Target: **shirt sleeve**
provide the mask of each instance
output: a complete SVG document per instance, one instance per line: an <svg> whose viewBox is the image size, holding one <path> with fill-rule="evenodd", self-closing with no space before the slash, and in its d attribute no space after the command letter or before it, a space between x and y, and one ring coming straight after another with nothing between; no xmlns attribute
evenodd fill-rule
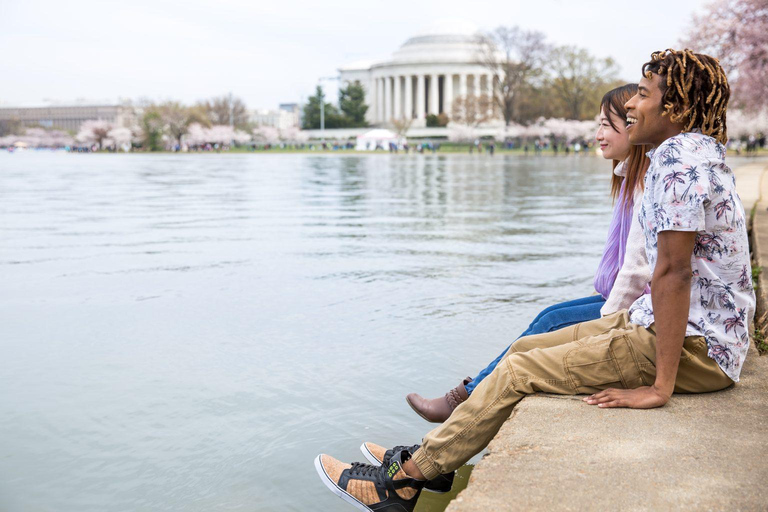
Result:
<svg viewBox="0 0 768 512"><path fill-rule="evenodd" d="M708 201L709 183L705 166L692 150L677 141L673 141L661 146L654 155L655 170L652 182L654 203L653 213L658 232L665 231L705 231L705 206Z"/></svg>
<svg viewBox="0 0 768 512"><path fill-rule="evenodd" d="M616 279L606 302L601 309L601 316L606 316L621 310L628 309L640 296L644 294L651 277L645 249L645 238L641 224L637 220L639 211L642 205L642 192L635 194L633 212L633 220L628 235L623 264L617 275Z"/></svg>

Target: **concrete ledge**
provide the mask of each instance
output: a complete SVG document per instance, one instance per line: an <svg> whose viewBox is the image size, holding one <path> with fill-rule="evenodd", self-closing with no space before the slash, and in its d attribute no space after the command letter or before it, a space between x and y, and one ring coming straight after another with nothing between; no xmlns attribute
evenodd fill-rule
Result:
<svg viewBox="0 0 768 512"><path fill-rule="evenodd" d="M752 346L738 385L721 392L697 395L675 395L666 407L654 410L598 409L581 402L579 397L539 395L523 399L488 448L487 453L473 471L468 486L446 509L450 512L501 510L768 510L768 357L760 357ZM764 162L736 169L740 195L747 211L756 203L753 250L760 265L768 264L768 201L768 179L762 179L768 169ZM761 283L758 299L765 307L768 287ZM768 281L767 267L761 277Z"/></svg>
<svg viewBox="0 0 768 512"><path fill-rule="evenodd" d="M488 453L472 472L469 485L448 507L449 512L504 510L765 510L768 504L768 357L758 358L753 347L741 384L725 391L699 395L675 395L666 407L655 410L603 410L590 406L573 397L534 396L523 400L488 448Z"/></svg>

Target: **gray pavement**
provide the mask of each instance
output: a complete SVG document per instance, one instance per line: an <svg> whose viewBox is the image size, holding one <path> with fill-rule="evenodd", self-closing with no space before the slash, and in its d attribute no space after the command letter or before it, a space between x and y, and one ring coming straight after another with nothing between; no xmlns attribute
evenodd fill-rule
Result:
<svg viewBox="0 0 768 512"><path fill-rule="evenodd" d="M768 510L768 356L760 357L753 345L745 363L740 383L724 391L698 395L675 395L665 407L653 410L599 409L581 402L580 398L551 395L536 395L523 400L489 446L486 454L473 471L468 487L446 508L448 512L511 510L692 510L737 511ZM756 204L753 251L760 265L768 266L768 164L764 161L735 169L739 194L748 212ZM767 266L763 272L758 302L765 304L768 290L768 270Z"/></svg>

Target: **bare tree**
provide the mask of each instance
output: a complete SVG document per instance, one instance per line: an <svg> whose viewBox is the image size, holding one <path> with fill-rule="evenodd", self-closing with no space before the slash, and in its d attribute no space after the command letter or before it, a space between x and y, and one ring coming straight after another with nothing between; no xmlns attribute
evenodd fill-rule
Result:
<svg viewBox="0 0 768 512"><path fill-rule="evenodd" d="M599 59L590 54L587 50L571 46L564 46L556 49L551 53L550 65L552 76L550 85L553 94L562 104L568 118L577 119L592 118L596 113L594 108L595 98L616 81L618 69L616 63L611 58ZM587 111L586 106L592 107Z"/></svg>
<svg viewBox="0 0 768 512"><path fill-rule="evenodd" d="M205 112L213 125L230 125L242 129L249 129L249 118L246 105L242 99L228 95L215 97L200 103L199 105Z"/></svg>
<svg viewBox="0 0 768 512"><path fill-rule="evenodd" d="M493 104L492 98L487 95L467 95L469 96L455 98L452 105L451 120L456 123L465 125L469 127L476 127L485 122L489 121L492 117L491 108Z"/></svg>
<svg viewBox="0 0 768 512"><path fill-rule="evenodd" d="M542 66L551 48L545 43L545 35L541 32L524 30L516 26L510 27L500 26L495 30L480 37L481 48L477 60L492 73L494 84L494 101L508 126L512 123L524 123L529 120L523 116L525 96L522 91L532 88L543 75Z"/></svg>
<svg viewBox="0 0 768 512"><path fill-rule="evenodd" d="M405 138L408 131L413 123L413 119L404 117L400 119L392 119L391 124L395 132L399 138Z"/></svg>
<svg viewBox="0 0 768 512"><path fill-rule="evenodd" d="M181 144L181 138L188 132L190 124L197 123L206 126L212 125L205 112L199 106L187 107L177 102L170 101L155 107L163 123L168 135L174 140Z"/></svg>

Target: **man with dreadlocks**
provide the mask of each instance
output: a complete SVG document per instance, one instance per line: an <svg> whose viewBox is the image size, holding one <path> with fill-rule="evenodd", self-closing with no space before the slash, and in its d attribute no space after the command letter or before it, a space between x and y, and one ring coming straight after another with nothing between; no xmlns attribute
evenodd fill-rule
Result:
<svg viewBox="0 0 768 512"><path fill-rule="evenodd" d="M629 141L634 144L650 144L655 148L645 180L645 190L638 220L642 226L652 279L651 292L638 299L628 310L556 331L522 338L511 346L503 360L446 421L426 435L421 445L399 446L389 450L369 442L362 445L365 455L380 465L345 464L327 455L317 456L314 466L327 488L360 510L413 510L422 488L440 491L449 488L455 470L488 445L519 400L531 393L590 394L584 402L601 407L655 408L666 404L673 392L692 393L718 391L737 382L749 344L748 325L754 313L755 299L751 279L745 212L735 189L735 176L725 163L726 111L729 94L728 82L716 58L687 51L669 50L652 54L651 62L645 63L637 94L626 104Z"/></svg>

